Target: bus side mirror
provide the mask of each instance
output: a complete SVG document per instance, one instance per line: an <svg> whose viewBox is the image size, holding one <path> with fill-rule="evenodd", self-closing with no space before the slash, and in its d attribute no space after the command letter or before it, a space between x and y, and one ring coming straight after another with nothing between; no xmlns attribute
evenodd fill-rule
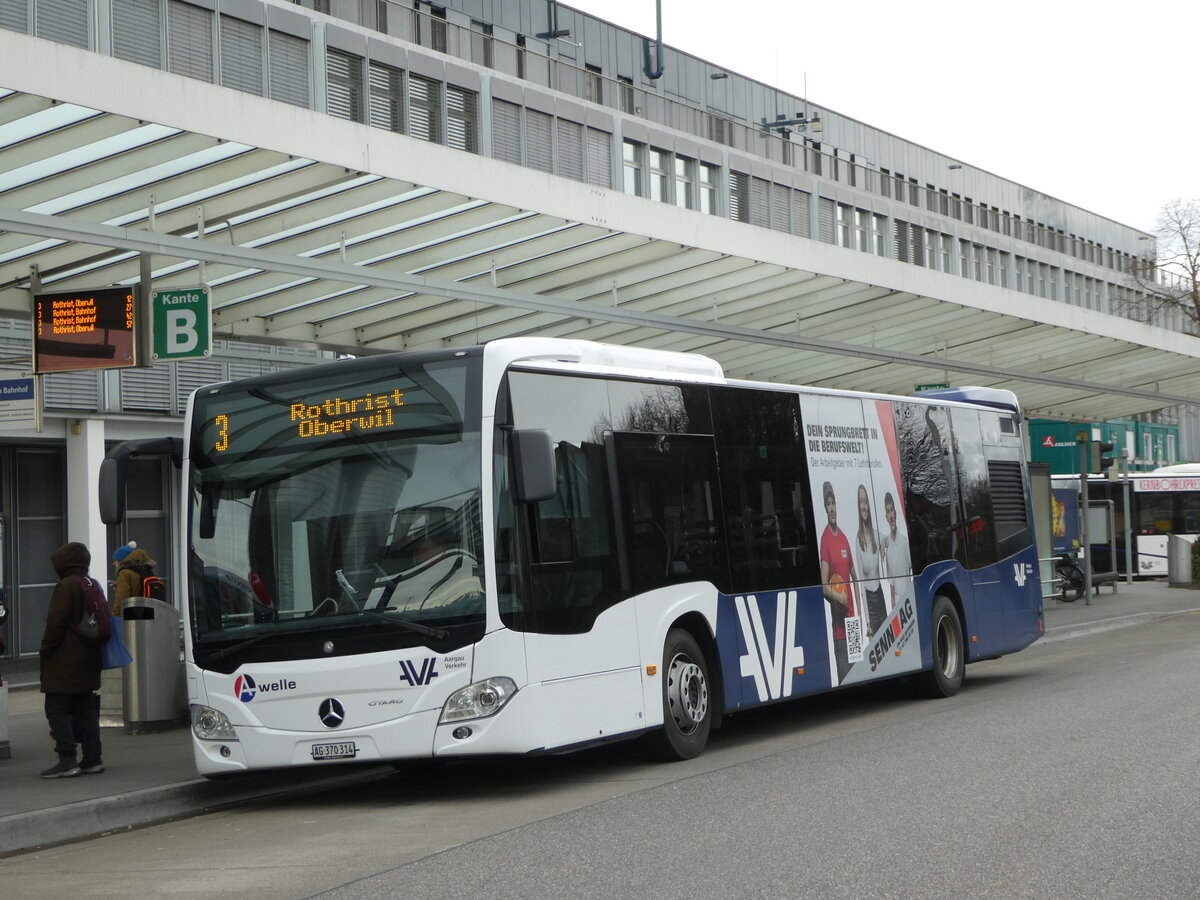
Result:
<svg viewBox="0 0 1200 900"><path fill-rule="evenodd" d="M107 525L118 525L123 520L125 512L125 494L124 487L126 479L127 457L123 456L117 458L107 457L101 461L99 472L99 509L102 522Z"/></svg>
<svg viewBox="0 0 1200 900"><path fill-rule="evenodd" d="M98 496L101 519L106 526L120 524L125 514L125 502L128 461L131 456L142 454L160 454L169 455L176 468L182 465L183 439L172 437L158 437L126 441L113 447L101 462L98 479Z"/></svg>
<svg viewBox="0 0 1200 900"><path fill-rule="evenodd" d="M548 429L521 429L512 431L511 442L516 480L516 497L518 502L529 503L547 500L556 495L557 481L553 439Z"/></svg>

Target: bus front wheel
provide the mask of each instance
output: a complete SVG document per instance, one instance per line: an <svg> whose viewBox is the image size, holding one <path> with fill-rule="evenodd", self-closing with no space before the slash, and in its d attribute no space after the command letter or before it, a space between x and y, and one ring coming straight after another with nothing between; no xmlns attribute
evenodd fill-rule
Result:
<svg viewBox="0 0 1200 900"><path fill-rule="evenodd" d="M960 689L964 677L965 659L962 625L957 609L950 599L939 594L934 601L931 620L932 626L932 648L933 664L932 669L925 673L925 695L935 698L954 696Z"/></svg>
<svg viewBox="0 0 1200 900"><path fill-rule="evenodd" d="M671 629L665 642L661 675L664 722L662 729L650 736L651 752L655 757L666 760L682 760L694 758L702 752L708 739L713 717L708 668L699 644L691 634L681 629Z"/></svg>

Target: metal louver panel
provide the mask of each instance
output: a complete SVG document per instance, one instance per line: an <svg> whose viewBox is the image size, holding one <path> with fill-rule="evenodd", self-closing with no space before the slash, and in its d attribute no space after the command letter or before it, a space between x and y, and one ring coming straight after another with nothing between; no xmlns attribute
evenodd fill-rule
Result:
<svg viewBox="0 0 1200 900"><path fill-rule="evenodd" d="M181 411L186 410L189 397L196 390L207 385L226 380L224 364L218 360L207 359L205 360L181 360L175 363L176 385L176 407ZM261 374L257 370L249 374Z"/></svg>
<svg viewBox="0 0 1200 900"><path fill-rule="evenodd" d="M441 142L441 83L427 78L409 73L409 89L408 132L411 137L436 143Z"/></svg>
<svg viewBox="0 0 1200 900"><path fill-rule="evenodd" d="M773 182L770 186L771 212L771 227L776 230L791 232L791 206L790 199L791 189Z"/></svg>
<svg viewBox="0 0 1200 900"><path fill-rule="evenodd" d="M158 411L168 413L176 413L177 409L173 402L171 387L170 367L159 367L150 369L125 369L120 372L120 386L121 408L127 410Z"/></svg>
<svg viewBox="0 0 1200 900"><path fill-rule="evenodd" d="M38 37L86 49L90 48L90 34L91 30L90 3L86 0L38 0L35 9L35 33Z"/></svg>
<svg viewBox="0 0 1200 900"><path fill-rule="evenodd" d="M612 137L609 133L597 129L587 128L587 181L591 184L608 188L612 188Z"/></svg>
<svg viewBox="0 0 1200 900"><path fill-rule="evenodd" d="M375 127L396 132L404 132L403 71L382 63L372 62L369 65L369 124Z"/></svg>
<svg viewBox="0 0 1200 900"><path fill-rule="evenodd" d="M818 209L818 226L819 230L818 237L820 241L833 244L835 240L835 206L834 201L828 198L820 197Z"/></svg>
<svg viewBox="0 0 1200 900"><path fill-rule="evenodd" d="M908 262L908 224L902 221L894 220L893 224L894 236L894 249L895 259L902 262Z"/></svg>
<svg viewBox="0 0 1200 900"><path fill-rule="evenodd" d="M526 166L546 172L553 172L552 141L552 117L539 111L526 108Z"/></svg>
<svg viewBox="0 0 1200 900"><path fill-rule="evenodd" d="M743 222L749 222L749 175L730 170L728 181L729 195L729 214L731 219Z"/></svg>
<svg viewBox="0 0 1200 900"><path fill-rule="evenodd" d="M163 57L161 42L162 18L162 6L159 0L112 0L113 53L115 57L162 69Z"/></svg>
<svg viewBox="0 0 1200 900"><path fill-rule="evenodd" d="M474 153L478 153L478 96L475 92L452 85L446 85L446 143L448 147Z"/></svg>
<svg viewBox="0 0 1200 900"><path fill-rule="evenodd" d="M301 38L271 30L268 35L268 55L271 99L307 108L310 103L309 42Z"/></svg>
<svg viewBox="0 0 1200 900"><path fill-rule="evenodd" d="M805 238L811 237L810 208L810 194L804 191L794 190L792 194L792 217L791 221L792 233Z"/></svg>
<svg viewBox="0 0 1200 900"><path fill-rule="evenodd" d="M495 98L492 105L492 158L517 164L522 163L521 118L521 106Z"/></svg>
<svg viewBox="0 0 1200 900"><path fill-rule="evenodd" d="M98 410L100 406L100 385L103 371L95 370L47 374L43 378L43 403L46 408L89 410Z"/></svg>
<svg viewBox="0 0 1200 900"><path fill-rule="evenodd" d="M326 111L329 115L357 122L363 121L363 58L336 49L327 49L327 90Z"/></svg>
<svg viewBox="0 0 1200 900"><path fill-rule="evenodd" d="M220 55L221 85L260 95L264 95L262 31L261 26L222 15L220 21Z"/></svg>
<svg viewBox="0 0 1200 900"><path fill-rule="evenodd" d="M176 0L172 0L168 8L168 70L174 73L210 82L213 80L213 12Z"/></svg>
<svg viewBox="0 0 1200 900"><path fill-rule="evenodd" d="M29 29L28 0L0 0L0 28L27 33Z"/></svg>
<svg viewBox="0 0 1200 900"><path fill-rule="evenodd" d="M558 154L558 175L578 181L584 181L584 157L583 138L584 126L561 118L557 120Z"/></svg>
<svg viewBox="0 0 1200 900"><path fill-rule="evenodd" d="M770 227L769 204L770 182L760 178L750 178L750 207L749 211L751 224L766 227Z"/></svg>

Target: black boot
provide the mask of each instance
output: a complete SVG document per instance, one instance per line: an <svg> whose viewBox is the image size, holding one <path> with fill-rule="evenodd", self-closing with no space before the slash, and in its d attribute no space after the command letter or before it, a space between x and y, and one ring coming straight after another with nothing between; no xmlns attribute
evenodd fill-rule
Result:
<svg viewBox="0 0 1200 900"><path fill-rule="evenodd" d="M65 755L61 755L57 764L41 773L41 777L44 779L77 777L82 773L79 765L76 761L74 754L69 756Z"/></svg>

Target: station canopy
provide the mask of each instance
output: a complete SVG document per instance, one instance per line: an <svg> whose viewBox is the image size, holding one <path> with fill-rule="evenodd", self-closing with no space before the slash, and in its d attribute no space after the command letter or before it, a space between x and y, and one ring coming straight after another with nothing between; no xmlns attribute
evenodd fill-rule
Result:
<svg viewBox="0 0 1200 900"><path fill-rule="evenodd" d="M1101 421L1200 399L1200 339L1131 321L577 182L70 48L5 33L14 51L0 57L0 314L29 317L31 274L49 291L136 284L145 253L156 290L207 283L212 289L214 336L247 341L300 343L356 354L470 345L516 335L558 336L702 353L716 359L731 377L903 394L925 384L977 385L1014 390L1028 414Z"/></svg>

